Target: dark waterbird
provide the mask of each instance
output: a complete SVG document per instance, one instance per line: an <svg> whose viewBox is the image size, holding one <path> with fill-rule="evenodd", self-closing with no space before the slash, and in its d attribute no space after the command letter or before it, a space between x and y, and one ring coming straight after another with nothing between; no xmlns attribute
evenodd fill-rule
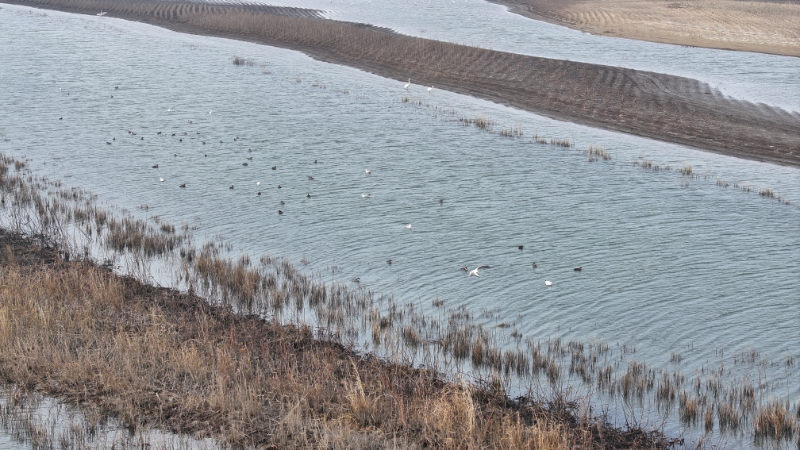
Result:
<svg viewBox="0 0 800 450"><path fill-rule="evenodd" d="M154 165L151 167L155 169L159 168L159 165L158 164Z"/></svg>
<svg viewBox="0 0 800 450"><path fill-rule="evenodd" d="M231 190L235 189L234 188L234 185L232 185L228 188Z"/></svg>
<svg viewBox="0 0 800 450"><path fill-rule="evenodd" d="M392 264L392 260L390 259L385 262L388 262L386 263L390 265Z"/></svg>
<svg viewBox="0 0 800 450"><path fill-rule="evenodd" d="M533 262L532 264L532 268L535 268L533 269L537 268L537 266L536 262Z"/></svg>
<svg viewBox="0 0 800 450"><path fill-rule="evenodd" d="M518 248L519 250L523 250L524 248L524 246L523 245L519 245Z"/></svg>
<svg viewBox="0 0 800 450"><path fill-rule="evenodd" d="M311 198L310 192L309 194L307 194L306 198L307 196L307 198Z"/></svg>
<svg viewBox="0 0 800 450"><path fill-rule="evenodd" d="M360 278L355 278L351 280L351 282L358 283L360 283Z"/></svg>
<svg viewBox="0 0 800 450"><path fill-rule="evenodd" d="M574 268L573 270L577 272L583 271L582 270L582 266L580 267Z"/></svg>
<svg viewBox="0 0 800 450"><path fill-rule="evenodd" d="M281 215L283 215L284 214L282 210L278 210L278 214Z"/></svg>
<svg viewBox="0 0 800 450"><path fill-rule="evenodd" d="M182 188L186 188L186 184L184 184L186 183L182 184L178 187Z"/></svg>
<svg viewBox="0 0 800 450"><path fill-rule="evenodd" d="M271 169L272 170L276 170L277 167L276 166L272 166Z"/></svg>

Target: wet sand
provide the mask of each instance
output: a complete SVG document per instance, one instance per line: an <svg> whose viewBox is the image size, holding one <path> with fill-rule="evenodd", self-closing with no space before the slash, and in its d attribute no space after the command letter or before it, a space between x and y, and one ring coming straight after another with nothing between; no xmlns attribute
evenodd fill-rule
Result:
<svg viewBox="0 0 800 450"><path fill-rule="evenodd" d="M746 51L791 56L800 56L800 2L795 0L783 1L758 0L754 1L738 0L623 0L611 2L600 0L489 0L507 6L513 12L533 19L545 21L594 34L672 44L729 50Z"/></svg>
<svg viewBox="0 0 800 450"><path fill-rule="evenodd" d="M477 48L402 35L374 26L321 19L315 11L292 8L227 4L141 1L115 2L107 0L14 0L10 3L93 15L102 10L109 16L139 21L182 32L238 39L302 51L319 60L349 66L404 82L410 77L415 85L431 86L492 101L557 119L679 144L726 155L800 168L800 113L728 98L707 84L687 78L623 68L528 56ZM398 96L404 92L398 85Z"/></svg>

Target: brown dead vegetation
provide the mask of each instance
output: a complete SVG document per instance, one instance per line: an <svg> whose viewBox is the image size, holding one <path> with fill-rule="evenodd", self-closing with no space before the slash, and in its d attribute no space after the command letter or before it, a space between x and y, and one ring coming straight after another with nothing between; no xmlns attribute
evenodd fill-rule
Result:
<svg viewBox="0 0 800 450"><path fill-rule="evenodd" d="M299 50L321 60L347 65L402 81L412 78L415 84L440 88L494 101L554 118L681 144L732 156L800 167L800 114L728 98L708 85L691 79L629 69L521 55L400 35L374 26L319 19L302 10L274 11L268 7L230 4L163 2L136 0L121 2L106 0L9 0L13 3L91 14L103 11L112 16L141 21L185 32L223 36Z"/></svg>
<svg viewBox="0 0 800 450"><path fill-rule="evenodd" d="M237 314L228 307L212 306L198 296L146 285L85 261L65 262L54 249L41 248L33 241L2 231L0 276L0 381L23 389L45 393L71 403L90 404L103 416L115 417L131 429L144 426L217 437L230 444L271 448L385 448L388 444L404 448L466 449L471 448L664 448L664 439L640 430L619 431L562 397L538 402L530 398L508 399L498 384L475 385L445 381L436 373L361 355L340 344L314 338L312 330Z"/></svg>

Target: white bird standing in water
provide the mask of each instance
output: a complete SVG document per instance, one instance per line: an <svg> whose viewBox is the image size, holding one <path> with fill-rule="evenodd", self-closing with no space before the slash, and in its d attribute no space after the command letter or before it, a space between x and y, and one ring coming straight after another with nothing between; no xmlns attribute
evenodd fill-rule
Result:
<svg viewBox="0 0 800 450"><path fill-rule="evenodd" d="M371 174L371 171L369 169L365 169L365 173L367 174Z"/></svg>
<svg viewBox="0 0 800 450"><path fill-rule="evenodd" d="M491 266L479 266L469 272L468 276L472 277L470 276L480 277L479 274L479 269L487 268L491 268Z"/></svg>
<svg viewBox="0 0 800 450"><path fill-rule="evenodd" d="M405 90L409 90L408 89L411 83L411 79L409 77L408 81L409 82L405 84L404 87Z"/></svg>
<svg viewBox="0 0 800 450"><path fill-rule="evenodd" d="M428 88L427 91L428 93L432 93L431 92L434 88L434 86L432 86Z"/></svg>

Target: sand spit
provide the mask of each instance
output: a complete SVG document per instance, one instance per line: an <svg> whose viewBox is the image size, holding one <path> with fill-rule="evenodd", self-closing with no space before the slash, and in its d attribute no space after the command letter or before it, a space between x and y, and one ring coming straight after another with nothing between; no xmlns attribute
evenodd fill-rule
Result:
<svg viewBox="0 0 800 450"><path fill-rule="evenodd" d="M509 7L512 12L537 20L541 20L595 34L673 44L730 50L746 51L791 56L800 56L800 1L743 0L626 0L610 2L599 0L490 0Z"/></svg>
<svg viewBox="0 0 800 450"><path fill-rule="evenodd" d="M316 18L317 12L277 7L278 14L268 7L246 5L178 2L86 0L11 0L16 4L89 14L106 11L108 16L140 21L183 32L233 38L298 50L324 61L346 65L404 82L411 77L416 85L430 86L493 101L554 118L679 144L736 157L800 167L800 113L728 98L707 84L687 78L622 68L528 56L400 35L378 27ZM405 91L398 84L398 95Z"/></svg>

